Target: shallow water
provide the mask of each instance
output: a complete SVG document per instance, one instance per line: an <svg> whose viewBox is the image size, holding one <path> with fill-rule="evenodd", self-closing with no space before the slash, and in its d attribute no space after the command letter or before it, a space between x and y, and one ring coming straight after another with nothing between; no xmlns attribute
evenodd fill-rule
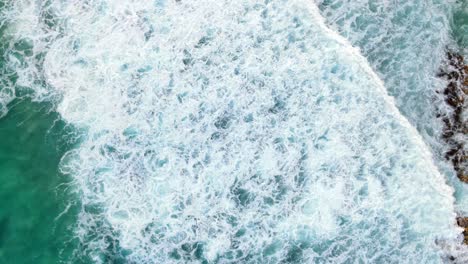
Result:
<svg viewBox="0 0 468 264"><path fill-rule="evenodd" d="M462 50L466 59L468 56L468 1L458 0L455 6L455 9L453 17L453 23L452 27L453 29L454 38L457 42L459 48Z"/></svg>
<svg viewBox="0 0 468 264"><path fill-rule="evenodd" d="M71 179L58 173L58 165L61 157L70 146L62 138L64 131L64 123L58 119L58 114L46 112L51 107L44 104L32 103L26 100L15 100L10 106L10 113L0 120L0 199L1 203L0 212L0 263L57 263L70 257L74 248L73 235L73 227L76 220L76 209L72 206L66 211L69 203L74 202L64 185Z"/></svg>

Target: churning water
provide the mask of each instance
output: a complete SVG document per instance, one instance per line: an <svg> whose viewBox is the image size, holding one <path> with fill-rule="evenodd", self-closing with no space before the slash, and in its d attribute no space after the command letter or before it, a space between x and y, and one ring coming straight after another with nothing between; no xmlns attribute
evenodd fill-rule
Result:
<svg viewBox="0 0 468 264"><path fill-rule="evenodd" d="M60 170L71 177L81 208L73 233L80 243L73 256L76 261L85 259L98 263L439 263L460 252L454 248L460 241L460 229L455 225L456 205L451 173L437 158L443 149L438 137L442 128L434 116L435 91L445 84L434 77L444 58L446 47L457 45L451 36L451 16L457 3L444 1L377 1L247 0L243 1L117 0L16 0L3 3L1 18L3 59L0 98L1 115L8 114L8 103L20 96L39 102L52 102L54 111L81 135L80 143L61 157Z"/></svg>

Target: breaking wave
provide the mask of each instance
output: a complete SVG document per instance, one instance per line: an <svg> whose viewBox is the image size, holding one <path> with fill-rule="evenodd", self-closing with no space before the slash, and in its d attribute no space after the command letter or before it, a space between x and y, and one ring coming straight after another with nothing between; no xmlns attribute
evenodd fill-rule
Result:
<svg viewBox="0 0 468 264"><path fill-rule="evenodd" d="M453 191L433 164L431 155L417 131L399 112L380 79L357 49L327 27L313 2L304 0L196 1L118 1L114 0L64 1L36 1L18 0L8 4L2 14L6 64L3 68L2 109L18 94L55 103L55 112L86 135L79 146L65 155L61 163L61 172L72 175L82 204L80 219L75 231L82 244L76 255L101 264L111 260L141 263L201 262L206 263L356 262L369 263L440 263L444 256L439 242L456 240L459 233L455 220ZM403 93L410 103L412 90L405 86L400 90L384 77L392 95ZM401 106L403 97L397 97L397 105Z"/></svg>

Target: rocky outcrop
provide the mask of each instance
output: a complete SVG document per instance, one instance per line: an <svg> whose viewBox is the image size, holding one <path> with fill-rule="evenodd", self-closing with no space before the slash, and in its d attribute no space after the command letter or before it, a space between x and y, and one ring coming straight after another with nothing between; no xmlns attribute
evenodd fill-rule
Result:
<svg viewBox="0 0 468 264"><path fill-rule="evenodd" d="M445 153L445 158L452 163L459 179L468 184L468 153L465 145L468 134L467 110L468 102L468 66L465 62L463 56L448 51L447 55L448 63L445 69L440 72L439 77L445 78L448 82L447 86L443 91L443 95L446 103L451 109L448 114L440 115L444 123L444 128L443 139L450 145L450 150Z"/></svg>
<svg viewBox="0 0 468 264"><path fill-rule="evenodd" d="M458 217L457 220L457 224L464 229L463 233L464 237L464 243L467 244L468 244L468 217Z"/></svg>
<svg viewBox="0 0 468 264"><path fill-rule="evenodd" d="M462 55L448 51L447 56L447 64L443 70L439 73L439 77L446 79L448 83L443 92L444 99L450 110L443 114L440 112L439 117L444 121L444 131L442 136L445 142L450 146L450 150L445 153L445 158L451 162L458 178L463 182L468 183L468 158L466 145L468 134L468 112L466 111L468 107L468 65L466 64ZM463 230L464 244L468 245L468 217L457 217L457 223Z"/></svg>

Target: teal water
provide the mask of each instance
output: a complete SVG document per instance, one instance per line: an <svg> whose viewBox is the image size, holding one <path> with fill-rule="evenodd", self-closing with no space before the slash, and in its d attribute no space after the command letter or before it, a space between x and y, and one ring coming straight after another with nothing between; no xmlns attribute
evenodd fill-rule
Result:
<svg viewBox="0 0 468 264"><path fill-rule="evenodd" d="M465 56L468 56L468 1L462 0L458 0L455 11L453 17L453 22L452 26L454 38L457 42L458 45L463 52Z"/></svg>
<svg viewBox="0 0 468 264"><path fill-rule="evenodd" d="M0 119L0 230L0 263L33 263L40 264L59 263L66 260L71 256L76 244L72 239L76 210L72 205L66 213L62 213L73 200L64 185L70 180L56 171L62 154L71 146L64 140L63 134L67 131L63 122L58 121L58 115L47 111L50 107L43 104L33 103L26 100L12 102L10 111L4 118Z"/></svg>

